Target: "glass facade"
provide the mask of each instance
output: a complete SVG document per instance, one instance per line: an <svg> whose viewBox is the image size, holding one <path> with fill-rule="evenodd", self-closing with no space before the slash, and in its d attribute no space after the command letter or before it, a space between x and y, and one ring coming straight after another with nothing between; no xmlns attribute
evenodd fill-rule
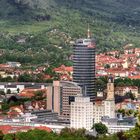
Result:
<svg viewBox="0 0 140 140"><path fill-rule="evenodd" d="M95 97L95 41L92 39L79 39L81 40L77 40L76 44L74 45L74 49L73 64L74 62L73 69L74 69L73 74L73 81L79 84L86 89L85 94L90 97L91 101L94 101Z"/></svg>

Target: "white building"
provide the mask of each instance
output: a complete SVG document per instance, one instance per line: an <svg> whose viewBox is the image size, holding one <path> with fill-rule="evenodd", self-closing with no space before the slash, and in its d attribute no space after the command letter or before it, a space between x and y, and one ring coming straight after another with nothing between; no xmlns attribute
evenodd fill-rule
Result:
<svg viewBox="0 0 140 140"><path fill-rule="evenodd" d="M115 133L123 131L127 131L135 127L136 126L130 125L106 125L108 129L108 133L112 134Z"/></svg>
<svg viewBox="0 0 140 140"><path fill-rule="evenodd" d="M25 122L31 122L31 120L36 119L37 119L37 116L30 113L26 113L21 116L23 117Z"/></svg>
<svg viewBox="0 0 140 140"><path fill-rule="evenodd" d="M44 89L48 87L48 84L44 83L36 83L22 82L17 83L19 82L0 82L0 91L4 91L6 93L9 89L11 92L12 93L19 93L23 90L27 88L38 89L36 88L40 89Z"/></svg>
<svg viewBox="0 0 140 140"><path fill-rule="evenodd" d="M22 65L18 62L8 62L6 63L12 67L20 67Z"/></svg>
<svg viewBox="0 0 140 140"><path fill-rule="evenodd" d="M118 118L109 118L105 117L103 118L102 119L102 123L106 125L108 129L108 133L112 134L115 133L123 131L126 131L131 129L134 128L137 121L137 119L132 117Z"/></svg>
<svg viewBox="0 0 140 140"><path fill-rule="evenodd" d="M109 116L111 118L115 118L115 101L113 100L105 100L104 102L104 106L105 110L104 108L105 112L104 116Z"/></svg>
<svg viewBox="0 0 140 140"><path fill-rule="evenodd" d="M104 103L102 102L96 102L93 106L93 113L94 123L98 123L101 122L101 118L105 115L105 110Z"/></svg>
<svg viewBox="0 0 140 140"><path fill-rule="evenodd" d="M93 124L93 104L94 103L90 102L90 98L88 97L75 97L75 102L71 102L71 111L70 126L71 127L76 129L81 128L85 128L86 130L90 130L92 128Z"/></svg>

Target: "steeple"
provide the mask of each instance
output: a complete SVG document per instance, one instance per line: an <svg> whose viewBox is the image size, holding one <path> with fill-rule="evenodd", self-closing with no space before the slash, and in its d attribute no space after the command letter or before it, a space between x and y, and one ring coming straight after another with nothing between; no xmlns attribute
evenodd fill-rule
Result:
<svg viewBox="0 0 140 140"><path fill-rule="evenodd" d="M107 89L107 100L113 100L114 98L114 80L113 76L109 76L108 78Z"/></svg>

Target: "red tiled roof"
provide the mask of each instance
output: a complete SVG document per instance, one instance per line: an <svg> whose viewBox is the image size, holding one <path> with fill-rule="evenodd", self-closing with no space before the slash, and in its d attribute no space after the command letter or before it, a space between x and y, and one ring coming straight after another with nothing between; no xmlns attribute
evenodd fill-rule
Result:
<svg viewBox="0 0 140 140"><path fill-rule="evenodd" d="M6 125L2 126L4 125L0 126L0 130L5 134L7 134L12 128L12 126L8 125Z"/></svg>
<svg viewBox="0 0 140 140"><path fill-rule="evenodd" d="M0 64L0 68L7 68L12 67L10 65L6 64Z"/></svg>
<svg viewBox="0 0 140 140"><path fill-rule="evenodd" d="M136 57L136 54L125 54L122 56L126 58L127 57Z"/></svg>
<svg viewBox="0 0 140 140"><path fill-rule="evenodd" d="M115 90L122 89L127 89L125 88L134 89L138 89L138 87L136 86L119 86L115 87Z"/></svg>
<svg viewBox="0 0 140 140"><path fill-rule="evenodd" d="M46 91L46 89L31 89L25 88L27 89L22 90L19 95L20 96L26 97L30 98L35 96L34 92L35 93L37 91Z"/></svg>
<svg viewBox="0 0 140 140"><path fill-rule="evenodd" d="M18 109L22 110L22 107L18 106L12 106L14 107L10 107L10 109L14 109L18 108Z"/></svg>
<svg viewBox="0 0 140 140"><path fill-rule="evenodd" d="M44 79L50 79L51 77L51 76L46 74L45 76L44 74Z"/></svg>
<svg viewBox="0 0 140 140"><path fill-rule="evenodd" d="M96 66L96 70L104 70L104 67L100 66Z"/></svg>
<svg viewBox="0 0 140 140"><path fill-rule="evenodd" d="M117 68L109 68L111 69L107 69L106 72L115 72L113 73L117 72L121 73L124 72L122 73L129 71L127 69Z"/></svg>
<svg viewBox="0 0 140 140"><path fill-rule="evenodd" d="M64 65L59 66L61 67L55 68L54 67L54 71L58 72L59 70L59 72L62 71L72 72L73 71L73 67L68 67Z"/></svg>
<svg viewBox="0 0 140 140"><path fill-rule="evenodd" d="M30 98L35 96L34 95L33 93L27 93L29 94L24 93L20 93L22 94L19 94L19 96L24 97Z"/></svg>
<svg viewBox="0 0 140 140"><path fill-rule="evenodd" d="M44 130L48 132L52 132L52 129L48 127L44 126L38 126L40 127L35 127L35 128L40 130Z"/></svg>
<svg viewBox="0 0 140 140"><path fill-rule="evenodd" d="M106 55L97 55L96 58L97 62L100 62L105 63L103 62L108 63L120 63L124 62L123 59L118 59L112 56Z"/></svg>
<svg viewBox="0 0 140 140"><path fill-rule="evenodd" d="M21 131L27 131L33 129L35 129L44 130L48 132L52 132L51 128L44 126L35 127L27 126L16 126L6 125L2 125L1 124L0 129L4 134L13 133Z"/></svg>
<svg viewBox="0 0 140 140"><path fill-rule="evenodd" d="M73 71L73 67L65 67L65 70L68 72L72 72Z"/></svg>
<svg viewBox="0 0 140 140"><path fill-rule="evenodd" d="M96 78L97 77L107 76L109 74L105 73L107 74L96 74Z"/></svg>
<svg viewBox="0 0 140 140"><path fill-rule="evenodd" d="M140 79L140 75L133 75L135 76L130 76L127 78L134 79Z"/></svg>

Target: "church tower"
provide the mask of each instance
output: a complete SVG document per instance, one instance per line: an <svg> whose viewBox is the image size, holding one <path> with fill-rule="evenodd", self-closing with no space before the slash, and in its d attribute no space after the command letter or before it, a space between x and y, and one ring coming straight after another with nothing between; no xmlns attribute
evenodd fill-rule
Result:
<svg viewBox="0 0 140 140"><path fill-rule="evenodd" d="M104 100L105 110L105 116L107 116L111 118L115 118L115 105L114 90L114 80L112 76L111 75L108 79L107 88L107 97L105 101Z"/></svg>
<svg viewBox="0 0 140 140"><path fill-rule="evenodd" d="M114 100L114 80L112 76L111 75L108 79L107 88L107 98L105 99L110 100Z"/></svg>

